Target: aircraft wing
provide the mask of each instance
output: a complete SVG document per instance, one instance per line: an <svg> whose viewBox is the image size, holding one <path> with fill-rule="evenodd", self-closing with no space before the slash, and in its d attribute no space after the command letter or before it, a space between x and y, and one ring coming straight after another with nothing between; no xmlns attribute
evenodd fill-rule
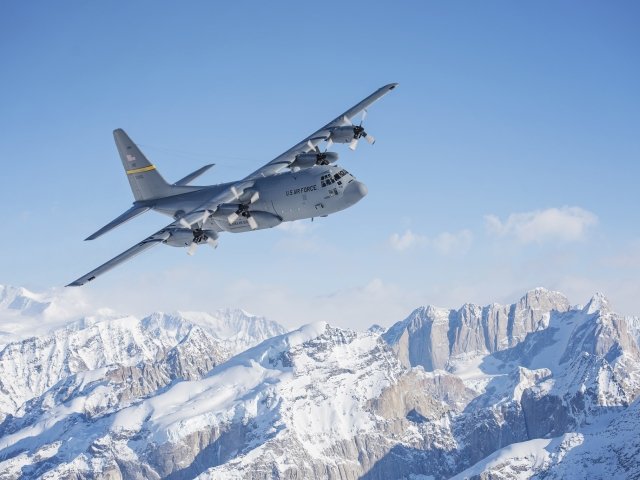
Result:
<svg viewBox="0 0 640 480"><path fill-rule="evenodd" d="M170 235L170 231L166 229L163 229L146 238L141 242L132 247L100 266L90 272L67 285L68 286L81 286L93 280L100 275L110 270L120 264L162 242L168 239Z"/></svg>
<svg viewBox="0 0 640 480"><path fill-rule="evenodd" d="M86 240L92 240L100 236L118 226L128 221L151 209L147 206L134 205L134 206L106 225L85 239Z"/></svg>
<svg viewBox="0 0 640 480"><path fill-rule="evenodd" d="M295 160L296 155L314 150L316 146L330 137L333 128L350 124L348 122L366 109L376 101L397 87L397 82L383 86L351 108L346 111L324 126L304 139L294 146L271 161L245 178L247 180L273 175L285 168Z"/></svg>
<svg viewBox="0 0 640 480"><path fill-rule="evenodd" d="M179 219L173 222L107 262L67 285L68 286L81 286L91 281L122 263L158 244L166 241L171 235L172 230L187 228L187 224L190 226L203 220L203 216L213 214L221 204L234 201L244 190L253 186L253 181L240 181L230 186L207 201L197 208L187 213Z"/></svg>

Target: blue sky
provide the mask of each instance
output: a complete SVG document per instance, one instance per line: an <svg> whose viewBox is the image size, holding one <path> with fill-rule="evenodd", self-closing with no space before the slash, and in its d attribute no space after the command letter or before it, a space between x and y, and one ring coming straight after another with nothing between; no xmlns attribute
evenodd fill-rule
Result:
<svg viewBox="0 0 640 480"><path fill-rule="evenodd" d="M604 292L619 312L640 315L640 165L640 60L638 56L640 8L633 2L374 2L365 7L337 2L133 2L5 2L0 8L0 56L3 66L0 94L0 154L4 172L0 179L0 210L5 221L0 243L0 282L40 290L68 283L168 223L166 217L150 213L91 243L82 239L128 208L132 199L111 135L113 128L124 127L168 180L175 180L205 163L217 163L201 183L231 180L253 171L383 84L399 81L401 87L371 107L366 125L379 141L372 147L363 143L355 154L340 146L341 163L369 186L369 195L355 207L322 220L243 235L223 235L217 251L201 248L193 258L178 249L159 247L106 275L85 289L92 302L139 314L155 310L212 310L224 306L241 307L292 326L317 319L359 328L374 323L391 324L422 303L456 307L463 303L513 302L528 288L543 286L565 292L573 303L583 303L596 291Z"/></svg>

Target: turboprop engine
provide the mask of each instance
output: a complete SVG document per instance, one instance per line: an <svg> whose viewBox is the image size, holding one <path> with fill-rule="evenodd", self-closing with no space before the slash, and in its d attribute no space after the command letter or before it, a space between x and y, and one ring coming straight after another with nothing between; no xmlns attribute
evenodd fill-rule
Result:
<svg viewBox="0 0 640 480"><path fill-rule="evenodd" d="M327 140L329 144L334 143L349 143L349 147L352 151L356 149L359 139L364 138L370 144L375 144L375 138L371 135L367 133L362 125L366 117L367 111L364 109L361 120L359 125L354 125L350 119L346 116L342 117L342 122L347 125L331 129L331 133Z"/></svg>
<svg viewBox="0 0 640 480"><path fill-rule="evenodd" d="M334 152L309 152L307 153L303 153L296 155L295 159L289 166L289 168L298 168L302 169L309 168L316 165L327 165L334 163L338 160L338 153Z"/></svg>
<svg viewBox="0 0 640 480"><path fill-rule="evenodd" d="M218 235L214 230L189 229L185 228L177 228L170 231L170 236L163 242L169 246L178 247L189 247L193 244L209 243L217 241Z"/></svg>
<svg viewBox="0 0 640 480"><path fill-rule="evenodd" d="M213 219L220 228L226 231L236 233L245 232L257 229L272 228L282 223L282 218L269 212L250 210L250 216L246 216L241 213L230 218L228 207L223 206L213 215Z"/></svg>
<svg viewBox="0 0 640 480"><path fill-rule="evenodd" d="M330 136L331 141L334 143L349 143L353 141L355 137L354 126L343 126L342 127L338 127L333 130Z"/></svg>
<svg viewBox="0 0 640 480"><path fill-rule="evenodd" d="M192 229L184 228L175 228L170 231L170 236L163 242L167 245L177 247L189 247L187 252L190 256L194 254L198 245L204 244L208 244L214 248L217 248L218 241L218 233L212 230L203 230L199 228Z"/></svg>

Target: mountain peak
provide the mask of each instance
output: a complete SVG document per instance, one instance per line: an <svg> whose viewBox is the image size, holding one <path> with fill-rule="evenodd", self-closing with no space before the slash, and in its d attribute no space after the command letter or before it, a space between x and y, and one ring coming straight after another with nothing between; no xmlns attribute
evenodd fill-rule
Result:
<svg viewBox="0 0 640 480"><path fill-rule="evenodd" d="M570 305L566 296L559 292L550 290L543 287L537 287L527 292L518 302L518 306L523 307L527 307L536 310L540 310L549 311L553 310L562 311L566 311L570 309Z"/></svg>
<svg viewBox="0 0 640 480"><path fill-rule="evenodd" d="M15 314L30 315L30 316L43 314L52 304L52 300L41 294L37 294L30 291L23 287L17 287L6 285L0 285L0 309L6 310Z"/></svg>
<svg viewBox="0 0 640 480"><path fill-rule="evenodd" d="M611 312L611 307L609 301L603 293L597 291L592 297L587 304L583 309L583 312L589 314L593 314L597 312L603 313L607 313Z"/></svg>
<svg viewBox="0 0 640 480"><path fill-rule="evenodd" d="M385 332L386 329L380 325L376 323L372 324L367 330L369 332L377 334L381 334Z"/></svg>

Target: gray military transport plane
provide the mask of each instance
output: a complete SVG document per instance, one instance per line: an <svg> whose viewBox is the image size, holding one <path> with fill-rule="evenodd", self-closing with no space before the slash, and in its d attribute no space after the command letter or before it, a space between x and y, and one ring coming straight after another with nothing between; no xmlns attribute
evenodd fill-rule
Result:
<svg viewBox="0 0 640 480"><path fill-rule="evenodd" d="M92 240L148 210L155 210L174 218L173 222L109 261L66 286L81 286L136 255L160 243L176 247L186 247L191 255L200 244L208 244L216 248L219 232L243 232L273 227L283 222L329 215L352 206L367 194L366 186L336 164L338 153L326 151L334 143L348 143L350 149L355 150L359 139L363 138L371 144L376 140L361 127L368 107L397 86L395 82L381 88L282 154L241 180L210 186L192 186L188 184L213 166L207 165L169 185L136 145L121 128L114 131L115 142L135 199L131 208L85 240ZM351 120L360 114L362 120L356 125ZM324 150L319 147L325 141Z"/></svg>

